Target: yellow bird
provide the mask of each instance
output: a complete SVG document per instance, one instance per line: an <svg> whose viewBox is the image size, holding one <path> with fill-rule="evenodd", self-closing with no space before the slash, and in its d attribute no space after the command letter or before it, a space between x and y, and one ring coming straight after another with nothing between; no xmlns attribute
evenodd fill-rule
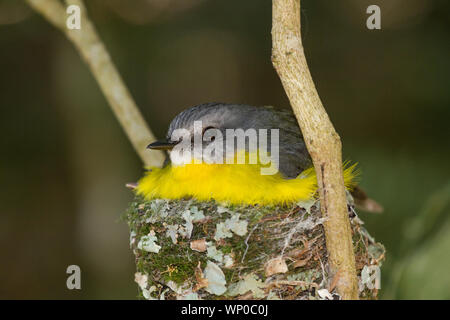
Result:
<svg viewBox="0 0 450 320"><path fill-rule="evenodd" d="M288 204L313 198L317 192L317 183L316 176L299 127L295 118L291 112L265 107L217 103L208 103L189 108L176 116L170 124L165 141L154 142L147 147L151 149L167 150L169 155L162 168L150 167L145 175L137 184L136 193L150 200L155 198L176 199L191 197L204 201L213 199L219 202L231 204L268 205ZM356 184L357 171L354 165L344 164L344 178L346 187L351 190Z"/></svg>

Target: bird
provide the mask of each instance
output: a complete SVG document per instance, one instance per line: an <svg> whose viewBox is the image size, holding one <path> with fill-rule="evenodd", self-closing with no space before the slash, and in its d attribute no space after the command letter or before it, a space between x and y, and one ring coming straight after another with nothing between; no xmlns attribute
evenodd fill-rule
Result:
<svg viewBox="0 0 450 320"><path fill-rule="evenodd" d="M255 106L214 102L201 104L187 109L178 114L171 122L164 140L150 143L147 148L153 150L164 150L168 153L162 168L153 167L148 169L145 175L139 180L135 189L137 194L147 199L161 198L166 199L178 199L190 197L205 201L214 200L222 203L256 205L278 205L311 200L317 193L317 181L311 157L307 149L301 130L292 111L266 106ZM364 193L357 185L358 170L355 165L345 162L343 174L346 188L359 196L362 207L370 211L379 212L382 207ZM244 134L244 143L237 143L237 133ZM256 139L252 149L251 138ZM273 172L263 175L264 170ZM274 166L276 170L268 169ZM199 147L200 153L195 147ZM237 161L240 156L241 162Z"/></svg>

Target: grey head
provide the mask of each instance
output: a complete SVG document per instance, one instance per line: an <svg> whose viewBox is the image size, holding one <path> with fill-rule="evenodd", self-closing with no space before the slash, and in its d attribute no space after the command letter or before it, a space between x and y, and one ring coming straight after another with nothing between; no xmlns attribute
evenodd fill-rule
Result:
<svg viewBox="0 0 450 320"><path fill-rule="evenodd" d="M277 110L272 107L260 107L245 105L218 103L207 103L192 107L181 112L174 118L170 125L164 142L157 142L148 146L152 149L170 149L179 142L172 139L174 131L178 129L184 129L190 132L193 137L194 131L194 121L201 121L203 131L210 129L214 129L218 130L222 133L223 139L226 139L226 129L255 129L257 132L260 129L268 129L268 140L270 141L270 129L278 129L279 135L279 171L286 178L294 178L304 170L312 166L312 162L305 145L300 129L292 112L285 110ZM211 142L207 141L203 141L204 147ZM270 143L268 143L268 148L270 153Z"/></svg>

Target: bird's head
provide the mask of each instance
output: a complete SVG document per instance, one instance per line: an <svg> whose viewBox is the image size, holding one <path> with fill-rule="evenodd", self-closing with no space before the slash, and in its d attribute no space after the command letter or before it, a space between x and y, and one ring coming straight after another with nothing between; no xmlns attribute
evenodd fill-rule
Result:
<svg viewBox="0 0 450 320"><path fill-rule="evenodd" d="M258 123L258 118L257 113L261 112L261 108L245 105L240 105L217 103L209 103L200 105L187 109L176 116L172 121L169 127L165 140L155 142L149 145L148 148L168 151L173 164L182 164L189 163L194 159L201 159L207 163L222 163L229 157L234 156L237 151L247 148L234 142L238 139L234 136L227 141L227 129L241 129L245 131L250 128L257 129L262 126ZM233 143L234 148L227 148L227 143ZM190 156L185 152L186 148L191 150Z"/></svg>

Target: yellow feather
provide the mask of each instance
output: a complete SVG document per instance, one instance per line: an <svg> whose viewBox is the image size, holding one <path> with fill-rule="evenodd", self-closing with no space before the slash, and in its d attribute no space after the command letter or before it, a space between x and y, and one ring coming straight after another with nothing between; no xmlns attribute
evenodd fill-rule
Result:
<svg viewBox="0 0 450 320"><path fill-rule="evenodd" d="M192 163L181 166L175 166L169 165L163 168L153 168L138 182L137 193L150 200L155 198L170 199L176 199L192 197L202 201L214 200L231 204L252 204L271 205L284 204L311 199L316 194L317 188L316 174L313 168L305 170L296 179L284 179L279 172L274 175L261 175L260 170L263 166L259 164L196 164ZM351 188L355 183L355 179L358 173L355 169L356 164L349 166L345 163L343 165L347 167L344 171L344 180L347 188Z"/></svg>

